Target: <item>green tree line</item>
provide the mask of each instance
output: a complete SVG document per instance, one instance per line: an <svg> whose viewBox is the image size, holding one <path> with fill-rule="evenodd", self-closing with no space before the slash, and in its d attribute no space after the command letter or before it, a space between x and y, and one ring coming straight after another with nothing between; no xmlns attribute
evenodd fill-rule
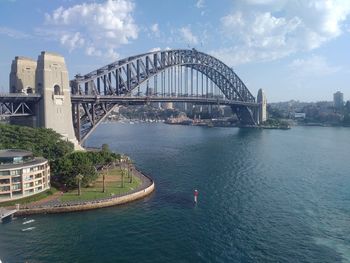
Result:
<svg viewBox="0 0 350 263"><path fill-rule="evenodd" d="M68 188L76 188L78 183L77 180L77 174L82 176L81 185L86 186L98 178L97 170L102 166L113 162L120 159L120 155L110 151L108 145L104 145L100 151L74 151L74 145L70 142L63 139L61 135L51 129L39 128L33 128L22 126L0 124L0 149L21 149L33 152L34 156L41 156L49 160L51 169L52 182L57 186L64 186Z"/></svg>

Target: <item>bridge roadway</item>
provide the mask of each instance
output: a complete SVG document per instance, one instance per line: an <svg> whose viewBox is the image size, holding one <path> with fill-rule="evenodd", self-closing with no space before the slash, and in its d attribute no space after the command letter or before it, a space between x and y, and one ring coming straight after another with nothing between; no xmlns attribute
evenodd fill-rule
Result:
<svg viewBox="0 0 350 263"><path fill-rule="evenodd" d="M220 98L200 96L155 96L127 96L105 95L71 95L71 102L75 104L78 103L110 103L121 104L126 103L130 105L139 105L146 104L152 102L184 102L196 104L217 105L217 104L230 106L234 105L241 106L246 106L255 107L259 105L252 102L248 102L231 100ZM6 94L0 94L0 103L37 103L41 98L41 94L33 94L11 93Z"/></svg>
<svg viewBox="0 0 350 263"><path fill-rule="evenodd" d="M41 99L41 95L39 94L33 94L15 93L0 93L0 101L1 103L20 102L37 102Z"/></svg>
<svg viewBox="0 0 350 263"><path fill-rule="evenodd" d="M159 96L130 96L92 95L71 95L71 99L72 103L113 103L118 104L127 103L133 105L140 105L149 103L154 102L166 103L167 102L177 102L197 104L214 105L218 105L217 104L230 106L235 105L240 105L245 106L256 107L258 104L251 102L237 101L218 98L212 98L201 96L179 96L175 97Z"/></svg>

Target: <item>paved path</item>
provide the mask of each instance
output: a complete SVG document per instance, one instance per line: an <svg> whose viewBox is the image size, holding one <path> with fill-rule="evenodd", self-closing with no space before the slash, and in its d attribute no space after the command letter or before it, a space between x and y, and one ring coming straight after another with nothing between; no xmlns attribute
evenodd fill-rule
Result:
<svg viewBox="0 0 350 263"><path fill-rule="evenodd" d="M62 191L58 191L52 195L49 196L45 198L31 203L25 206L29 207L27 208L36 207L45 206L51 203L61 202L59 200L63 193Z"/></svg>

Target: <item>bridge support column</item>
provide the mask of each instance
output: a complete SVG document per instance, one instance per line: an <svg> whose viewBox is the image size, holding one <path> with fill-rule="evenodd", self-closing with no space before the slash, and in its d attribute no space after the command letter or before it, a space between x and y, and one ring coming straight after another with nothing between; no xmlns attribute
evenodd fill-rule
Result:
<svg viewBox="0 0 350 263"><path fill-rule="evenodd" d="M78 147L78 142L74 134L72 118L72 111L68 73L64 58L60 55L47 52L43 52L38 57L36 73L36 82L37 92L43 96L39 106L38 126L52 129L59 133L68 140L74 143L75 146Z"/></svg>
<svg viewBox="0 0 350 263"><path fill-rule="evenodd" d="M259 103L259 106L257 116L258 121L256 122L259 124L261 124L267 120L267 101L266 96L263 90L261 89L259 89L257 97L257 103Z"/></svg>
<svg viewBox="0 0 350 263"><path fill-rule="evenodd" d="M73 105L72 103L73 120L73 124L75 135L78 141L80 142L81 140L81 128L80 119L81 117L80 112L80 108L81 104L79 103L74 103Z"/></svg>
<svg viewBox="0 0 350 263"><path fill-rule="evenodd" d="M248 106L244 106L240 105L241 106L232 106L232 112L234 112L239 120L241 125L246 126L256 126L257 124L254 117L254 112L255 108L249 108Z"/></svg>

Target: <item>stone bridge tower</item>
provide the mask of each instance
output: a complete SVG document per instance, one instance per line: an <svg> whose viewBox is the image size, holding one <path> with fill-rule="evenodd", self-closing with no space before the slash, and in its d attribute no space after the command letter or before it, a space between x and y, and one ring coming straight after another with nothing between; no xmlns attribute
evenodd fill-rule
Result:
<svg viewBox="0 0 350 263"><path fill-rule="evenodd" d="M30 58L16 56L11 65L10 82L10 93L25 93L29 94L31 93L35 93L35 74L37 65L36 61Z"/></svg>
<svg viewBox="0 0 350 263"><path fill-rule="evenodd" d="M9 82L10 86L9 91L11 93L16 93L29 94L36 93L35 88L36 90L36 82L35 75L37 64L35 60L26 57L16 56L11 65L11 70L9 78ZM37 115L31 116L18 116L10 118L10 123L17 125L23 125L33 127L37 127ZM33 110L37 112L38 108L36 106Z"/></svg>
<svg viewBox="0 0 350 263"><path fill-rule="evenodd" d="M259 89L258 91L257 100L258 104L259 102L258 119L258 124L261 124L267 120L267 101L265 93L262 89Z"/></svg>
<svg viewBox="0 0 350 263"><path fill-rule="evenodd" d="M59 133L77 146L78 144L74 132L72 118L72 111L69 82L68 73L65 63L64 57L57 54L42 51L38 58L36 72L36 89L37 93L41 94L42 98L40 102L38 113L38 126L52 129Z"/></svg>

